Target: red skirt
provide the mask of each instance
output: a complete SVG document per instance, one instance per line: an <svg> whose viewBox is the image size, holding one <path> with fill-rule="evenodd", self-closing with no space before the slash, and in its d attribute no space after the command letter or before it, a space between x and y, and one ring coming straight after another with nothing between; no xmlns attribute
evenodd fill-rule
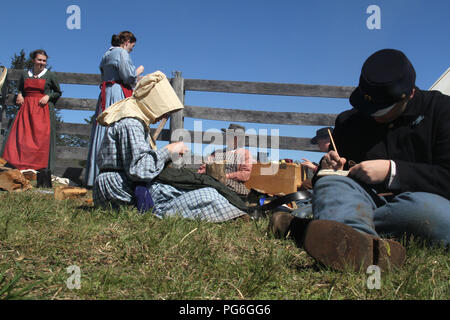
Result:
<svg viewBox="0 0 450 320"><path fill-rule="evenodd" d="M13 125L10 131L3 156L3 158L19 170L28 169L32 169L37 170L47 168L49 159L50 139L50 132L51 128L49 110L48 104L43 107L39 106L39 101L44 95L45 79L34 79L30 78L25 80L24 91L24 103L20 108L17 114Z"/></svg>

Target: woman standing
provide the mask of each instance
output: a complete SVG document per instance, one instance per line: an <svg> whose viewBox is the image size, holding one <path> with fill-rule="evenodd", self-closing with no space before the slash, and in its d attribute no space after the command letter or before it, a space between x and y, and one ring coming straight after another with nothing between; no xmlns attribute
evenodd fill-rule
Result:
<svg viewBox="0 0 450 320"><path fill-rule="evenodd" d="M55 126L56 122L54 110L54 105L62 93L54 74L46 68L48 56L44 50L36 50L30 54L33 65L31 70L24 72L18 84L18 92L16 103L20 108L16 115L14 123L9 133L3 154L3 158L16 168L21 170L28 169L38 170L38 176L45 176L47 179L43 182L38 183L38 186L51 187L51 173L54 169L54 159L56 140Z"/></svg>
<svg viewBox="0 0 450 320"><path fill-rule="evenodd" d="M112 47L103 55L100 66L102 81L101 86L101 90L96 109L95 118L111 105L130 96L133 91L132 87L136 84L137 77L143 73L145 67L141 66L136 69L132 62L129 54L133 49L136 43L136 37L130 31L124 31L117 35L113 35L111 43ZM99 172L96 157L105 133L106 128L98 125L96 121L94 121L92 128L87 161L85 179L85 185L92 187Z"/></svg>

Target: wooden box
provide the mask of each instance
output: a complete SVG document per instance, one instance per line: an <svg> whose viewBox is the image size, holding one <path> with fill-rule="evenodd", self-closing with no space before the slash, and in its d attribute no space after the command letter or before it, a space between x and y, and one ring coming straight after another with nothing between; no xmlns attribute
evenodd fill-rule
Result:
<svg viewBox="0 0 450 320"><path fill-rule="evenodd" d="M244 184L250 189L252 188L264 193L278 195L283 195L296 192L306 178L306 173L301 165L290 163L278 164L267 164L255 163L252 167L251 178Z"/></svg>

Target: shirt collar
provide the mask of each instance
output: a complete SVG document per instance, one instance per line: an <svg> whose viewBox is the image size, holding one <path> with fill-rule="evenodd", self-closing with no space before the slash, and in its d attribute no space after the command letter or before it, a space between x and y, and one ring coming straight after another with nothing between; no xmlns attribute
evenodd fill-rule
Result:
<svg viewBox="0 0 450 320"><path fill-rule="evenodd" d="M43 68L45 69L39 74L38 74L37 78L41 78L48 70L47 68ZM30 77L34 77L34 76L31 70L30 71L29 69L28 74Z"/></svg>

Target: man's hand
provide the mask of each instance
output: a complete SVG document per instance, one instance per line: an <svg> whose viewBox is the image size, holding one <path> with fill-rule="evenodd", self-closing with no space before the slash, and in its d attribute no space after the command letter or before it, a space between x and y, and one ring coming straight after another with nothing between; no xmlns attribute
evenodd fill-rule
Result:
<svg viewBox="0 0 450 320"><path fill-rule="evenodd" d="M369 161L364 161L350 168L349 172L349 176L351 176L358 180L367 184L378 184L384 182L387 178L389 174L391 162L388 160L367 160Z"/></svg>
<svg viewBox="0 0 450 320"><path fill-rule="evenodd" d="M317 171L318 167L319 166L317 166L309 160L304 158L302 158L303 162L301 162L301 165L310 169L314 172Z"/></svg>
<svg viewBox="0 0 450 320"><path fill-rule="evenodd" d="M47 95L43 96L39 101L39 104L42 108L43 106L44 108L45 104L46 106L49 100L49 96Z"/></svg>
<svg viewBox="0 0 450 320"><path fill-rule="evenodd" d="M339 155L336 151L332 150L333 151L330 151L322 158L321 163L321 168L324 169L342 170L346 162L345 158L339 156Z"/></svg>

